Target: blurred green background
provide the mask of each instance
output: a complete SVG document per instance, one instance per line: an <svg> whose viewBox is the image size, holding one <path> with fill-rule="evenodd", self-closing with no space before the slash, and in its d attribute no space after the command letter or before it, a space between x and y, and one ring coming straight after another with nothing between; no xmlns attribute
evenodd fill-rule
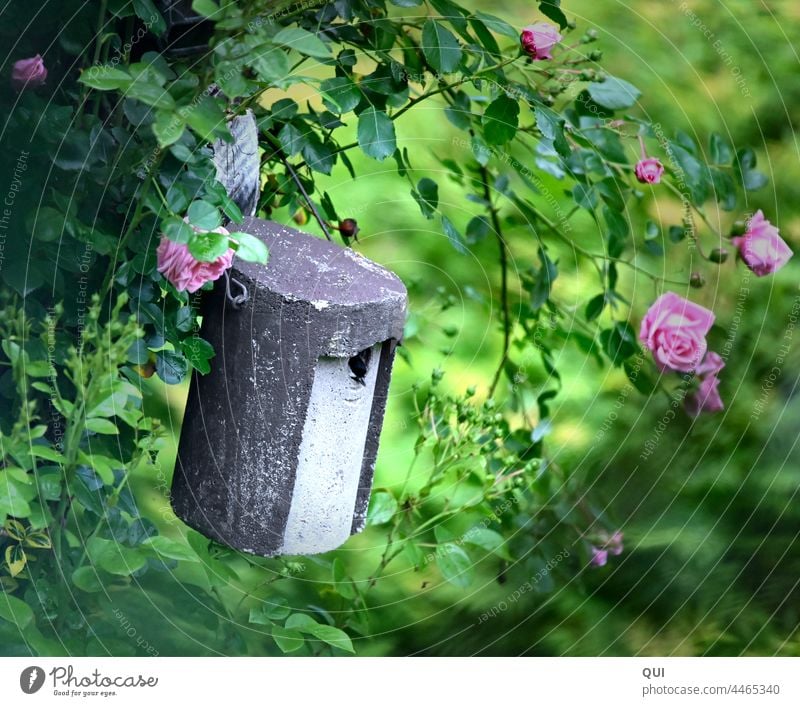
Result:
<svg viewBox="0 0 800 706"><path fill-rule="evenodd" d="M729 353L721 391L727 411L692 423L680 412L659 437L656 429L666 410L664 399L624 393L626 378L617 370L604 370L569 347L557 357L565 388L555 401L547 454L593 493L597 508L625 532L626 553L603 569L508 600L526 575L510 568L504 584L495 580L495 566L479 567L479 578L467 592L402 567L379 580L370 609L371 635L353 640L359 654L604 655L665 654L675 655L800 654L800 542L798 423L798 348L790 317L798 311L797 259L776 276L757 281L731 259L722 267L690 260L684 245L672 246L664 258L643 250L644 220L680 221L678 204L650 201L631 217L640 225L636 261L651 271L685 279L691 269L701 269L708 283L691 298L715 309L718 325L712 333L712 348ZM763 209L795 250L800 244L800 165L795 127L800 111L798 60L800 5L793 1L755 3L750 0L636 3L563 0L564 11L579 24L569 42L591 27L597 29L602 68L634 83L644 92L637 113L663 125L668 136L679 127L705 146L711 131L721 132L736 148L753 145L771 184L752 195L748 210ZM498 278L495 245L487 240L463 256L456 254L436 226L425 221L395 169L353 154L360 178L352 181L342 168L323 183L342 215L356 217L362 229L361 251L400 274L412 295L412 318L404 357L397 360L376 476L377 488L401 485L416 435L410 387L439 365L445 372L444 384L457 393L474 384L484 396L501 348L496 303L478 295ZM452 156L460 148L440 106L431 100L399 121L398 134L421 175L440 176L442 208L459 227L477 212L447 180L437 158ZM229 651L204 631L212 610L187 595L186 615L158 616L158 593L171 590L161 585L141 600L147 638L161 653L206 654ZM174 457L174 445L162 453L160 476L142 475L135 480L136 494L168 532L181 531L165 500ZM593 294L590 275L564 251L555 290L562 301L581 307ZM380 555L382 533L372 529L348 542L339 553L368 574ZM276 586L276 592L298 607L314 601L315 560L306 558L297 579ZM540 19L530 2L469 2L520 27ZM178 429L186 390L154 385L150 405ZM633 324L657 293L651 281L627 275L625 286L634 303ZM519 236L511 241L515 270L532 265L535 249ZM589 219L575 221L575 238L591 243L596 235ZM272 648L241 626L251 654L268 653ZM479 616L505 601L506 608L485 622ZM243 596L233 591L223 599L234 607ZM711 212L709 217L727 227L731 218ZM544 177L555 194L564 193L558 181ZM708 249L717 245L701 230L700 239ZM528 371L534 380L545 373L534 366ZM253 587L265 579L253 572Z"/></svg>

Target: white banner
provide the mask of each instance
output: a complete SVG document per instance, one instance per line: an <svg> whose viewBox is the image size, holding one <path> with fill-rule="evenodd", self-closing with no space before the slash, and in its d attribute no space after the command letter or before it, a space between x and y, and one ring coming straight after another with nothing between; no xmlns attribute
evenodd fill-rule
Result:
<svg viewBox="0 0 800 706"><path fill-rule="evenodd" d="M284 703L337 705L374 704L426 705L492 704L509 699L521 704L575 704L623 706L627 704L800 704L800 664L793 658L287 658L54 658L0 658L0 704L21 704L81 702L127 704L268 704Z"/></svg>

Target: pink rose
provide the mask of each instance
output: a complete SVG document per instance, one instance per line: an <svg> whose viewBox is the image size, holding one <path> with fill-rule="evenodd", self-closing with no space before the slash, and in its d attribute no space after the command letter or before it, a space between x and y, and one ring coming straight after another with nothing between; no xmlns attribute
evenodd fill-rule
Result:
<svg viewBox="0 0 800 706"><path fill-rule="evenodd" d="M191 254L186 245L169 240L166 236L162 236L160 243L157 249L157 270L180 291L186 291L193 293L202 287L206 282L215 281L231 266L234 252L231 248L213 262L202 262L195 259ZM212 231L228 235L228 231L221 227Z"/></svg>
<svg viewBox="0 0 800 706"><path fill-rule="evenodd" d="M635 165L635 173L638 181L642 183L651 184L659 184L664 171L664 167L658 159L651 157L644 157Z"/></svg>
<svg viewBox="0 0 800 706"><path fill-rule="evenodd" d="M11 76L11 83L13 88L18 91L28 88L34 88L40 86L45 82L47 75L47 70L41 56L37 54L33 57L16 61L13 66Z"/></svg>
<svg viewBox="0 0 800 706"><path fill-rule="evenodd" d="M690 416L695 417L702 413L711 413L720 411L724 409L724 405L718 391L719 380L714 372L703 378L697 390L686 397L684 401L684 406L686 411Z"/></svg>
<svg viewBox="0 0 800 706"><path fill-rule="evenodd" d="M521 34L520 39L523 50L534 60L543 60L552 59L551 50L555 45L561 41L562 37L557 28L552 24L545 22L540 22L535 24L524 27Z"/></svg>
<svg viewBox="0 0 800 706"><path fill-rule="evenodd" d="M749 221L747 231L741 236L732 238L733 244L739 249L739 253L746 264L757 276L764 276L775 272L785 265L792 256L792 251L784 240L779 236L779 230L764 217L763 213L760 209Z"/></svg>
<svg viewBox="0 0 800 706"><path fill-rule="evenodd" d="M590 565L594 567L601 567L606 565L608 558L608 550L600 549L592 545L591 550L592 555L590 561Z"/></svg>
<svg viewBox="0 0 800 706"><path fill-rule="evenodd" d="M713 312L697 304L691 302L672 292L666 292L652 304L642 321L640 333L640 339L653 354L657 364L663 370L673 370L683 372L691 372L698 366L705 356L707 348L706 336L715 319Z"/></svg>

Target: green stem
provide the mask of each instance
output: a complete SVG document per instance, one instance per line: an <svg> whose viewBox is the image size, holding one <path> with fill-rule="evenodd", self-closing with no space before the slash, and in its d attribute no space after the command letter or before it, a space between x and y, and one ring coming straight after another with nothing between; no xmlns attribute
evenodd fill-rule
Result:
<svg viewBox="0 0 800 706"><path fill-rule="evenodd" d="M492 201L489 183L489 173L485 166L480 165L480 172L483 189L483 194L492 223L499 249L499 259L501 270L501 311L503 327L503 345L501 358L489 389L489 397L493 396L509 356L511 336L511 325L508 294L508 247L502 232L498 211Z"/></svg>

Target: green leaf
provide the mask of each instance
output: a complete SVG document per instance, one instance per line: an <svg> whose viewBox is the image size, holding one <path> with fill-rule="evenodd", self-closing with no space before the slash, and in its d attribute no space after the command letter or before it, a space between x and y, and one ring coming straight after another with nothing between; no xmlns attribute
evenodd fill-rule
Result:
<svg viewBox="0 0 800 706"><path fill-rule="evenodd" d="M612 76L608 76L605 81L598 83L591 83L587 89L589 94L594 101L601 106L610 110L618 110L634 106L642 93L635 86L624 80Z"/></svg>
<svg viewBox="0 0 800 706"><path fill-rule="evenodd" d="M130 548L116 542L104 539L96 536L91 536L86 543L86 551L93 564L115 575L127 576L139 570L147 562L143 553L137 549Z"/></svg>
<svg viewBox="0 0 800 706"><path fill-rule="evenodd" d="M625 361L624 366L625 373L630 381L639 392L646 395L651 395L657 387L657 381L646 373L642 368L642 362L640 358L637 362L630 360Z"/></svg>
<svg viewBox="0 0 800 706"><path fill-rule="evenodd" d="M162 230L168 239L176 243L187 244L195 233L192 227L181 218L174 216L170 216L162 221Z"/></svg>
<svg viewBox="0 0 800 706"><path fill-rule="evenodd" d="M440 544L437 549L436 554L436 562L445 579L450 583L460 588L467 588L472 583L474 576L474 572L470 558L459 546L453 543Z"/></svg>
<svg viewBox="0 0 800 706"><path fill-rule="evenodd" d="M240 232L235 232L232 237L235 241L239 241L236 250L236 256L246 261L255 262L264 265L268 263L269 251L266 245L259 239L251 234Z"/></svg>
<svg viewBox="0 0 800 706"><path fill-rule="evenodd" d="M475 527L465 533L463 537L464 543L479 547L491 553L511 561L511 557L507 548L505 539L501 534L493 530L483 527Z"/></svg>
<svg viewBox="0 0 800 706"><path fill-rule="evenodd" d="M188 362L182 354L167 350L161 350L156 355L156 370L160 378L168 384L178 384L183 380L188 370Z"/></svg>
<svg viewBox="0 0 800 706"><path fill-rule="evenodd" d="M281 129L278 136L279 141L286 155L290 157L294 156L300 152L307 142L306 136L292 123L286 123Z"/></svg>
<svg viewBox="0 0 800 706"><path fill-rule="evenodd" d="M592 321L600 316L606 304L606 296L604 292L592 298L587 304L585 311L585 317L587 321Z"/></svg>
<svg viewBox="0 0 800 706"><path fill-rule="evenodd" d="M205 95L191 105L180 108L180 115L186 122L198 135L202 139L209 142L213 141L216 137L230 137L226 122L226 117L216 100L209 95Z"/></svg>
<svg viewBox="0 0 800 706"><path fill-rule="evenodd" d="M538 252L541 266L535 274L533 287L531 291L531 307L535 310L539 309L549 299L553 284L558 275L557 265L549 257L542 247Z"/></svg>
<svg viewBox="0 0 800 706"><path fill-rule="evenodd" d="M83 70L79 78L79 82L91 88L102 91L113 90L126 90L133 82L133 77L125 71L109 66L93 66Z"/></svg>
<svg viewBox="0 0 800 706"><path fill-rule="evenodd" d="M192 336L181 342L181 349L184 355L194 368L198 370L201 374L208 374L211 369L209 360L215 356L215 352L213 346L208 342L198 336Z"/></svg>
<svg viewBox="0 0 800 706"><path fill-rule="evenodd" d="M338 648L349 652L354 653L351 641L349 637L344 631L329 625L320 624L309 615L302 613L295 613L288 618L285 624L285 628L289 630L294 630L309 634L321 641Z"/></svg>
<svg viewBox="0 0 800 706"><path fill-rule="evenodd" d="M335 107L336 112L341 113L346 113L352 111L360 102L362 98L362 94L360 90L349 77L335 77L324 80L320 85L320 90L324 95Z"/></svg>
<svg viewBox="0 0 800 706"><path fill-rule="evenodd" d="M378 111L373 105L361 113L359 117L357 134L359 144L364 152L375 159L382 160L394 153L396 149L396 141L394 125L384 111Z"/></svg>
<svg viewBox="0 0 800 706"><path fill-rule="evenodd" d="M715 168L711 170L711 174L715 197L717 202L720 203L723 210L730 211L734 210L737 204L737 196L735 184L732 175Z"/></svg>
<svg viewBox="0 0 800 706"><path fill-rule="evenodd" d="M733 157L733 152L728 142L718 133L714 132L710 135L709 142L709 151L712 163L719 165L726 165L730 163Z"/></svg>
<svg viewBox="0 0 800 706"><path fill-rule="evenodd" d="M4 591L0 591L0 617L9 622L16 625L19 629L24 630L33 620L33 611L26 603Z"/></svg>
<svg viewBox="0 0 800 706"><path fill-rule="evenodd" d="M458 41L454 35L442 25L431 19L424 24L422 35L422 46L423 52L428 62L437 73L451 73L459 66L462 56L462 51Z"/></svg>
<svg viewBox="0 0 800 706"><path fill-rule="evenodd" d="M488 106L483 116L483 132L488 145L501 145L507 143L516 135L520 110L518 102L502 94Z"/></svg>
<svg viewBox="0 0 800 706"><path fill-rule="evenodd" d="M151 81L149 74L144 73L128 86L125 92L125 97L135 99L149 106L164 110L172 110L175 106L175 101L165 88Z"/></svg>
<svg viewBox="0 0 800 706"><path fill-rule="evenodd" d="M86 420L85 425L86 429L89 431L100 434L118 434L119 430L116 425L107 419L101 418L91 418Z"/></svg>
<svg viewBox="0 0 800 706"><path fill-rule="evenodd" d="M708 198L711 186L711 177L709 169L684 147L674 142L670 142L669 146L671 155L682 171L682 181L689 190L692 202L696 205L702 205Z"/></svg>
<svg viewBox="0 0 800 706"><path fill-rule="evenodd" d="M474 14L480 20L493 32L507 36L518 41L520 35L520 31L498 17L479 11Z"/></svg>
<svg viewBox="0 0 800 706"><path fill-rule="evenodd" d="M608 228L608 254L612 257L618 257L624 250L630 234L630 225L624 214L606 207L603 210L604 219Z"/></svg>
<svg viewBox="0 0 800 706"><path fill-rule="evenodd" d="M462 236L448 217L442 215L442 225L445 235L447 236L450 243L459 253L464 254L468 252Z"/></svg>
<svg viewBox="0 0 800 706"><path fill-rule="evenodd" d="M186 126L185 122L178 113L170 111L157 111L156 118L152 126L152 129L157 139L159 146L163 148L175 143L181 138Z"/></svg>
<svg viewBox="0 0 800 706"><path fill-rule="evenodd" d="M534 111L536 118L537 126L545 138L552 141L557 153L563 157L568 157L571 151L569 144L564 134L564 129L565 119L561 117L558 113L545 106L536 104Z"/></svg>
<svg viewBox="0 0 800 706"><path fill-rule="evenodd" d="M539 5L540 11L547 17L557 23L562 30L568 27L568 19L560 8L560 0L540 0Z"/></svg>
<svg viewBox="0 0 800 706"><path fill-rule="evenodd" d="M222 222L219 209L206 201L200 200L195 200L190 205L187 212L187 216L190 224L203 231L211 231L219 227Z"/></svg>
<svg viewBox="0 0 800 706"><path fill-rule="evenodd" d="M72 574L72 581L79 589L88 593L96 593L103 590L103 585L98 576L95 568L90 566L83 566L75 570Z"/></svg>
<svg viewBox="0 0 800 706"><path fill-rule="evenodd" d="M56 449L52 447L37 443L32 445L30 451L33 456L52 461L57 463L61 463L65 461L64 456Z"/></svg>
<svg viewBox="0 0 800 706"><path fill-rule="evenodd" d="M346 599L353 600L357 597L357 592L352 582L347 575L343 562L337 556L332 563L332 576L334 587L337 593Z"/></svg>
<svg viewBox="0 0 800 706"><path fill-rule="evenodd" d="M263 81L270 84L282 84L288 77L290 70L288 56L285 51L270 45L268 45L255 50L255 56L249 59L259 78Z"/></svg>
<svg viewBox="0 0 800 706"><path fill-rule="evenodd" d="M8 515L19 518L24 518L30 516L31 508L21 489L25 486L20 486L6 471L0 471L0 522Z"/></svg>
<svg viewBox="0 0 800 706"><path fill-rule="evenodd" d="M321 40L317 36L306 30L298 27L286 27L277 33L272 40L275 44L279 44L293 49L303 54L316 58L326 59L331 56L331 49Z"/></svg>
<svg viewBox="0 0 800 706"><path fill-rule="evenodd" d="M329 175L336 160L336 154L333 146L331 142L323 142L315 133L310 132L302 148L302 153L308 165L314 170Z"/></svg>
<svg viewBox="0 0 800 706"><path fill-rule="evenodd" d="M213 17L219 13L220 11L218 4L213 0L192 0L192 9L199 14L206 17Z"/></svg>
<svg viewBox="0 0 800 706"><path fill-rule="evenodd" d="M448 120L457 128L463 130L467 130L471 127L472 121L471 100L468 94L462 91L457 91L454 97L454 104L445 108L445 114Z"/></svg>
<svg viewBox="0 0 800 706"><path fill-rule="evenodd" d="M390 521L397 511L397 502L393 495L387 491L381 491L374 493L369 507L367 519L370 525L379 525Z"/></svg>
<svg viewBox="0 0 800 706"><path fill-rule="evenodd" d="M635 330L626 322L617 322L612 329L608 329L601 332L600 339L604 349L614 365L618 366L622 365L625 360L639 351Z"/></svg>
<svg viewBox="0 0 800 706"><path fill-rule="evenodd" d="M424 177L418 182L416 190L412 190L412 196L420 207L422 213L427 219L432 219L438 206L439 199L438 192L438 184L430 178Z"/></svg>
<svg viewBox="0 0 800 706"><path fill-rule="evenodd" d="M214 262L224 254L229 249L229 239L228 235L212 232L193 234L188 246L189 251L196 260L203 262Z"/></svg>
<svg viewBox="0 0 800 706"><path fill-rule="evenodd" d="M147 538L142 542L141 546L151 548L161 557L183 561L198 562L200 557L186 544L163 535L156 535Z"/></svg>
<svg viewBox="0 0 800 706"><path fill-rule="evenodd" d="M466 239L467 243L474 244L479 242L486 238L491 231L491 227L488 220L485 216L476 216L469 221L466 228Z"/></svg>
<svg viewBox="0 0 800 706"><path fill-rule="evenodd" d="M291 653L301 648L304 644L304 639L301 633L297 631L287 629L281 626L275 625L272 629L272 636L279 649L284 653Z"/></svg>

